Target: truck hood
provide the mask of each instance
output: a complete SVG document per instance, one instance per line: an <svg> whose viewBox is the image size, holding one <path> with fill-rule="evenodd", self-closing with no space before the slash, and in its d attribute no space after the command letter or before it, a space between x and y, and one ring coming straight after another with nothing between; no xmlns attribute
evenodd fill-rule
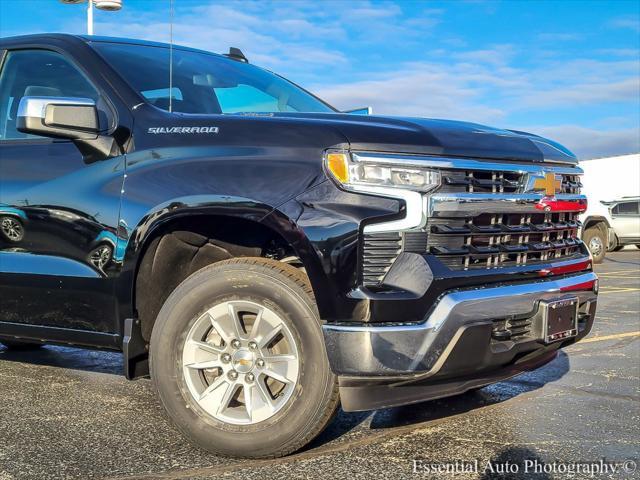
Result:
<svg viewBox="0 0 640 480"><path fill-rule="evenodd" d="M298 119L304 122L316 122L334 127L345 136L353 150L439 155L507 160L539 161L577 163L575 155L563 146L551 140L530 133L500 129L474 123L436 119L342 114L290 113L274 113L273 117L285 119Z"/></svg>

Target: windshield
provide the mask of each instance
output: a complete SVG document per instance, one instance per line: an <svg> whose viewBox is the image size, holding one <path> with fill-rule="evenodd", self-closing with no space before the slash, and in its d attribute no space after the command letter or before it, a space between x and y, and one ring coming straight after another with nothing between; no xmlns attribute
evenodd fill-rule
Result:
<svg viewBox="0 0 640 480"><path fill-rule="evenodd" d="M175 48L173 52L173 79L171 87L169 81L169 49L165 47L99 42L91 44L121 76L150 103L164 110L169 110L169 98L174 112L198 114L288 112L336 112L332 108L304 90L279 76L252 65L220 56Z"/></svg>

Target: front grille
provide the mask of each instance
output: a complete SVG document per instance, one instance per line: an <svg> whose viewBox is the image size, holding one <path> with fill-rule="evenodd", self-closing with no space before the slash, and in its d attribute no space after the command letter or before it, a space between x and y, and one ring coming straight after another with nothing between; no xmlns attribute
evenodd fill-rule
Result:
<svg viewBox="0 0 640 480"><path fill-rule="evenodd" d="M582 187L583 186L578 175L562 175L562 181L560 193L569 194L579 194Z"/></svg>
<svg viewBox="0 0 640 480"><path fill-rule="evenodd" d="M460 170L458 171L447 171L442 175L443 183L440 191L449 193L453 192L480 193L515 193L520 192L525 188L526 184L527 176L519 172L504 171ZM569 194L578 194L582 185L578 175L561 174L561 187L558 193Z"/></svg>
<svg viewBox="0 0 640 480"><path fill-rule="evenodd" d="M468 168L468 162L461 162L461 168L456 169L456 161L452 160L453 167L440 168L442 184L431 196L430 205L436 197L441 202L435 206L424 228L401 232L366 234L363 239L360 258L362 283L367 286L379 285L401 252L431 253L451 270L490 269L521 266L582 257L582 243L578 236L579 223L577 211L544 211L535 203L544 196L544 192L535 190L537 180L552 171L561 182L558 194L577 196L582 186L578 169L570 167L554 167L536 166L535 171L530 164L505 163L503 169L486 169L483 164Z"/></svg>
<svg viewBox="0 0 640 480"><path fill-rule="evenodd" d="M580 224L577 218L577 213L563 212L562 213L508 214L492 214L488 213L466 218L444 218L430 219L428 223L428 252L434 254L448 267L455 270L525 265L573 256L580 253L580 242L577 238L577 231Z"/></svg>
<svg viewBox="0 0 640 480"><path fill-rule="evenodd" d="M524 176L516 172L488 171L452 171L443 175L443 191L449 192L488 193L511 193L516 192L523 182Z"/></svg>

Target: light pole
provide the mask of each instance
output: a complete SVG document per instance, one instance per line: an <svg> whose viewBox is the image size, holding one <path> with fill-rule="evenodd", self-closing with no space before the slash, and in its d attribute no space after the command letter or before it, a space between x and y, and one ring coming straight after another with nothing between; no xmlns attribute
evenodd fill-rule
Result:
<svg viewBox="0 0 640 480"><path fill-rule="evenodd" d="M108 11L116 11L122 9L122 0L88 0L87 12L87 35L93 35L93 8L94 4L97 9ZM59 0L65 4L79 4L86 3L87 0Z"/></svg>

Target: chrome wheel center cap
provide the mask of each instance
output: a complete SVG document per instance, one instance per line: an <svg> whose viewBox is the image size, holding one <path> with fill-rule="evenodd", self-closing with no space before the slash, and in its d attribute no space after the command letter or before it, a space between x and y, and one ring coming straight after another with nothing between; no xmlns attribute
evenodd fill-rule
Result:
<svg viewBox="0 0 640 480"><path fill-rule="evenodd" d="M250 372L253 368L255 363L255 357L253 353L247 349L241 349L234 353L232 358L232 362L235 370L240 373L246 373Z"/></svg>

